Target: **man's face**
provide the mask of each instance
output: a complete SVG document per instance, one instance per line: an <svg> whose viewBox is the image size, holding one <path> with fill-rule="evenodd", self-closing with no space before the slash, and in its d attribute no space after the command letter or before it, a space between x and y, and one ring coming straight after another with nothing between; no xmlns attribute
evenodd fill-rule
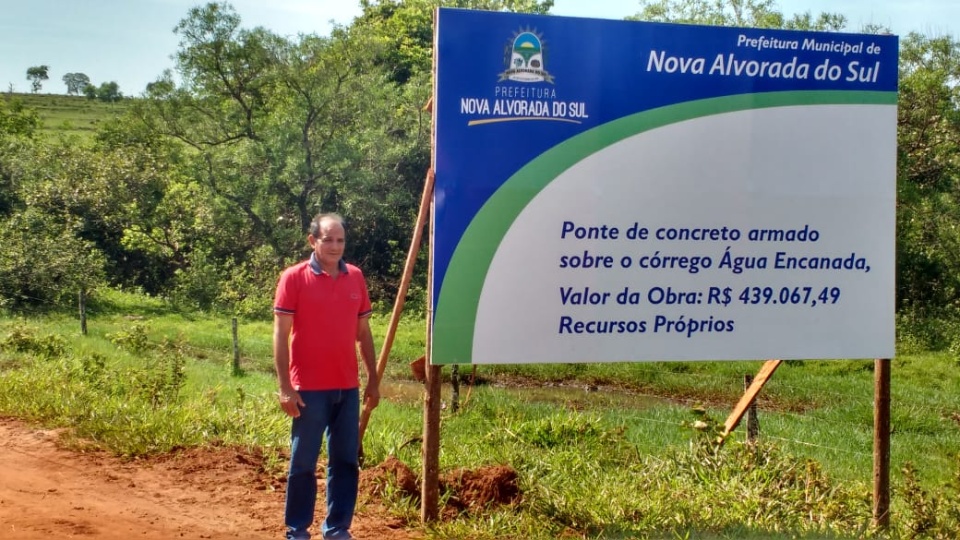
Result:
<svg viewBox="0 0 960 540"><path fill-rule="evenodd" d="M335 220L323 220L320 224L319 237L310 236L310 242L314 250L317 259L320 263L324 267L337 265L343 254L345 246L345 233L343 228L340 223Z"/></svg>

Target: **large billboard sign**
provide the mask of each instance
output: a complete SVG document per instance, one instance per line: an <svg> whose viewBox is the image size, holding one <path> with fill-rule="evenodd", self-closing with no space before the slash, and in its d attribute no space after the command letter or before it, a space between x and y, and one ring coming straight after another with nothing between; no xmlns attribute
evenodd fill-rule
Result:
<svg viewBox="0 0 960 540"><path fill-rule="evenodd" d="M895 191L898 39L888 36L681 25L439 9L435 31L434 166L431 362L436 363L526 363L795 358L888 358L894 355Z"/></svg>

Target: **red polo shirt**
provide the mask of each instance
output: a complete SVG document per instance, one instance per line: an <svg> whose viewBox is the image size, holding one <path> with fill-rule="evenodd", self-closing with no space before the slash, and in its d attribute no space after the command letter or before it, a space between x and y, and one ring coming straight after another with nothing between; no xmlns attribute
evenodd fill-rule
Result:
<svg viewBox="0 0 960 540"><path fill-rule="evenodd" d="M293 317L292 334L290 345L290 378L295 389L302 390L350 389L359 387L359 374L357 356L357 335L358 321L370 315L372 311L365 280L359 268L341 261L339 276L335 279L321 270L312 254L311 259L287 268L280 277L276 291L274 313Z"/></svg>

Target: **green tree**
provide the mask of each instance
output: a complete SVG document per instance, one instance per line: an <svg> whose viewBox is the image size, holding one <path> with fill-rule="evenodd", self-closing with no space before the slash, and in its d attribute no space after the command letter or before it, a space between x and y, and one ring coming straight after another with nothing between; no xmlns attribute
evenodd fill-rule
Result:
<svg viewBox="0 0 960 540"><path fill-rule="evenodd" d="M104 266L112 284L140 288L150 293L164 293L172 284L177 271L188 266L192 250L218 240L207 217L211 214L205 195L184 197L180 186L192 184L181 168L183 146L168 143L143 129L140 122L121 117L101 126L92 145L69 138L37 142L31 145L21 144L10 154L0 153L0 165L6 189L0 195L9 209L8 216L30 210L49 217L52 222L60 223L64 237L73 236L93 246L104 258Z"/></svg>
<svg viewBox="0 0 960 540"><path fill-rule="evenodd" d="M242 249L263 241L272 246L277 254L289 251L291 246L280 239L284 234L283 229L299 225L299 218L288 224L280 218L277 198L279 187L271 168L285 161L285 157L270 146L271 140L264 131L270 123L271 106L269 102L276 88L278 56L286 45L285 41L263 29L245 30L240 27L240 18L229 4L211 4L191 10L175 29L182 39L176 59L184 84L177 89L168 75L150 86L150 99L141 110L145 120L162 134L176 138L193 149L192 174L203 183L220 204L235 227L234 234L250 243ZM243 216L239 223L235 216Z"/></svg>
<svg viewBox="0 0 960 540"><path fill-rule="evenodd" d="M34 136L40 125L39 115L34 110L27 108L20 99L12 99L0 98L0 218L6 217L20 206L19 179L15 165L16 157L32 145Z"/></svg>
<svg viewBox="0 0 960 540"><path fill-rule="evenodd" d="M5 247L0 252L0 305L14 309L37 308L46 310L73 304L79 290L92 290L104 282L104 258L96 247L72 233L72 224L57 219L32 208L22 211L0 220L0 242Z"/></svg>
<svg viewBox="0 0 960 540"><path fill-rule="evenodd" d="M67 95L79 95L90 83L89 77L83 73L67 73L62 78L62 80L67 87Z"/></svg>
<svg viewBox="0 0 960 540"><path fill-rule="evenodd" d="M229 4L211 4L193 9L175 30L182 39L176 58L182 84L175 86L169 73L148 87L147 99L134 106L146 126L189 146L188 171L212 198L217 221L228 224L234 254L206 257L206 264L237 264L260 244L269 246L277 264L303 255L304 234L313 215L321 211L341 211L351 220L351 258L369 260L372 279L393 270L404 253L395 246L407 235L419 196L418 187L425 172L429 129L422 106L427 101L429 85L423 77L415 87L399 88L374 61L382 44L365 33L340 29L328 37L304 35L291 42L260 28L242 29L239 17ZM410 163L418 163L416 174L407 176Z"/></svg>
<svg viewBox="0 0 960 540"><path fill-rule="evenodd" d="M108 103L116 102L123 99L123 95L119 88L118 82L112 81L102 83L98 86L91 84L82 85L81 91L85 97L91 100L97 100Z"/></svg>
<svg viewBox="0 0 960 540"><path fill-rule="evenodd" d="M0 142L6 136L32 136L35 131L39 128L40 123L38 114L33 110L26 107L21 99L12 99L0 98Z"/></svg>
<svg viewBox="0 0 960 540"><path fill-rule="evenodd" d="M363 28L385 44L378 54L378 61L390 70L393 80L402 84L418 73L430 73L432 60L433 26L433 13L437 7L465 8L494 11L505 11L523 13L548 14L554 4L553 0L361 0L362 13L353 24L354 29Z"/></svg>
<svg viewBox="0 0 960 540"><path fill-rule="evenodd" d="M110 103L119 101L123 98L123 94L120 92L118 82L112 81L103 83L97 88L96 97L99 101Z"/></svg>
<svg viewBox="0 0 960 540"><path fill-rule="evenodd" d="M960 42L948 36L930 37L911 32L901 43L900 62L900 93L898 113L898 235L897 250L898 276L898 306L901 311L917 312L922 315L942 315L945 309L960 311L960 157L960 87Z"/></svg>
<svg viewBox="0 0 960 540"><path fill-rule="evenodd" d="M208 196L187 173L184 167L183 149L181 145L158 138L134 118L121 117L98 130L87 168L68 172L58 192L71 198L59 196L86 225L83 236L95 241L107 256L115 283L142 288L153 294L166 294L176 281L176 275L189 267L193 252L221 242L223 233L214 223Z"/></svg>
<svg viewBox="0 0 960 540"><path fill-rule="evenodd" d="M11 146L0 145L0 168L3 184L0 218L0 242L5 247L0 252L0 305L15 309L53 309L73 305L80 290L91 290L105 282L105 256L94 242L83 237L84 223L74 214L44 204L38 199L40 185L55 185L59 178L50 178L48 174L55 171L54 167L66 165L61 159L69 156L62 153L51 152L51 146L39 140L21 139Z"/></svg>
<svg viewBox="0 0 960 540"><path fill-rule="evenodd" d="M157 96L163 96L172 93L175 89L172 72L170 69L166 69L160 77L155 81L147 84L145 90L148 95Z"/></svg>
<svg viewBox="0 0 960 540"><path fill-rule="evenodd" d="M839 14L822 12L814 16L810 11L786 17L778 8L775 0L641 0L641 12L627 19L644 21L767 28L796 29L828 31L840 31L846 26L846 18Z"/></svg>
<svg viewBox="0 0 960 540"><path fill-rule="evenodd" d="M31 83L32 92L35 93L39 92L42 88L42 83L49 79L48 73L50 68L46 65L41 65L39 66L33 66L27 69L26 73L26 77Z"/></svg>

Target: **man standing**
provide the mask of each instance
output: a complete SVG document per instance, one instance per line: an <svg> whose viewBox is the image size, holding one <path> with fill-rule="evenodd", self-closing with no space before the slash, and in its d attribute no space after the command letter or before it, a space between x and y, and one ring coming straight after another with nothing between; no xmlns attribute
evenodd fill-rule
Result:
<svg viewBox="0 0 960 540"><path fill-rule="evenodd" d="M275 366L279 382L279 401L284 412L292 418L291 451L285 507L286 539L310 539L308 530L314 519L317 490L316 467L324 435L327 443L326 517L322 525L323 539L340 540L351 539L350 529L356 504L359 473L359 390L358 349L367 375L364 399L372 409L379 403L379 389L373 341L368 319L372 311L365 280L360 269L343 261L345 234L342 218L335 214L320 214L311 222L308 241L313 250L309 259L284 270L279 280L275 296L273 345Z"/></svg>

